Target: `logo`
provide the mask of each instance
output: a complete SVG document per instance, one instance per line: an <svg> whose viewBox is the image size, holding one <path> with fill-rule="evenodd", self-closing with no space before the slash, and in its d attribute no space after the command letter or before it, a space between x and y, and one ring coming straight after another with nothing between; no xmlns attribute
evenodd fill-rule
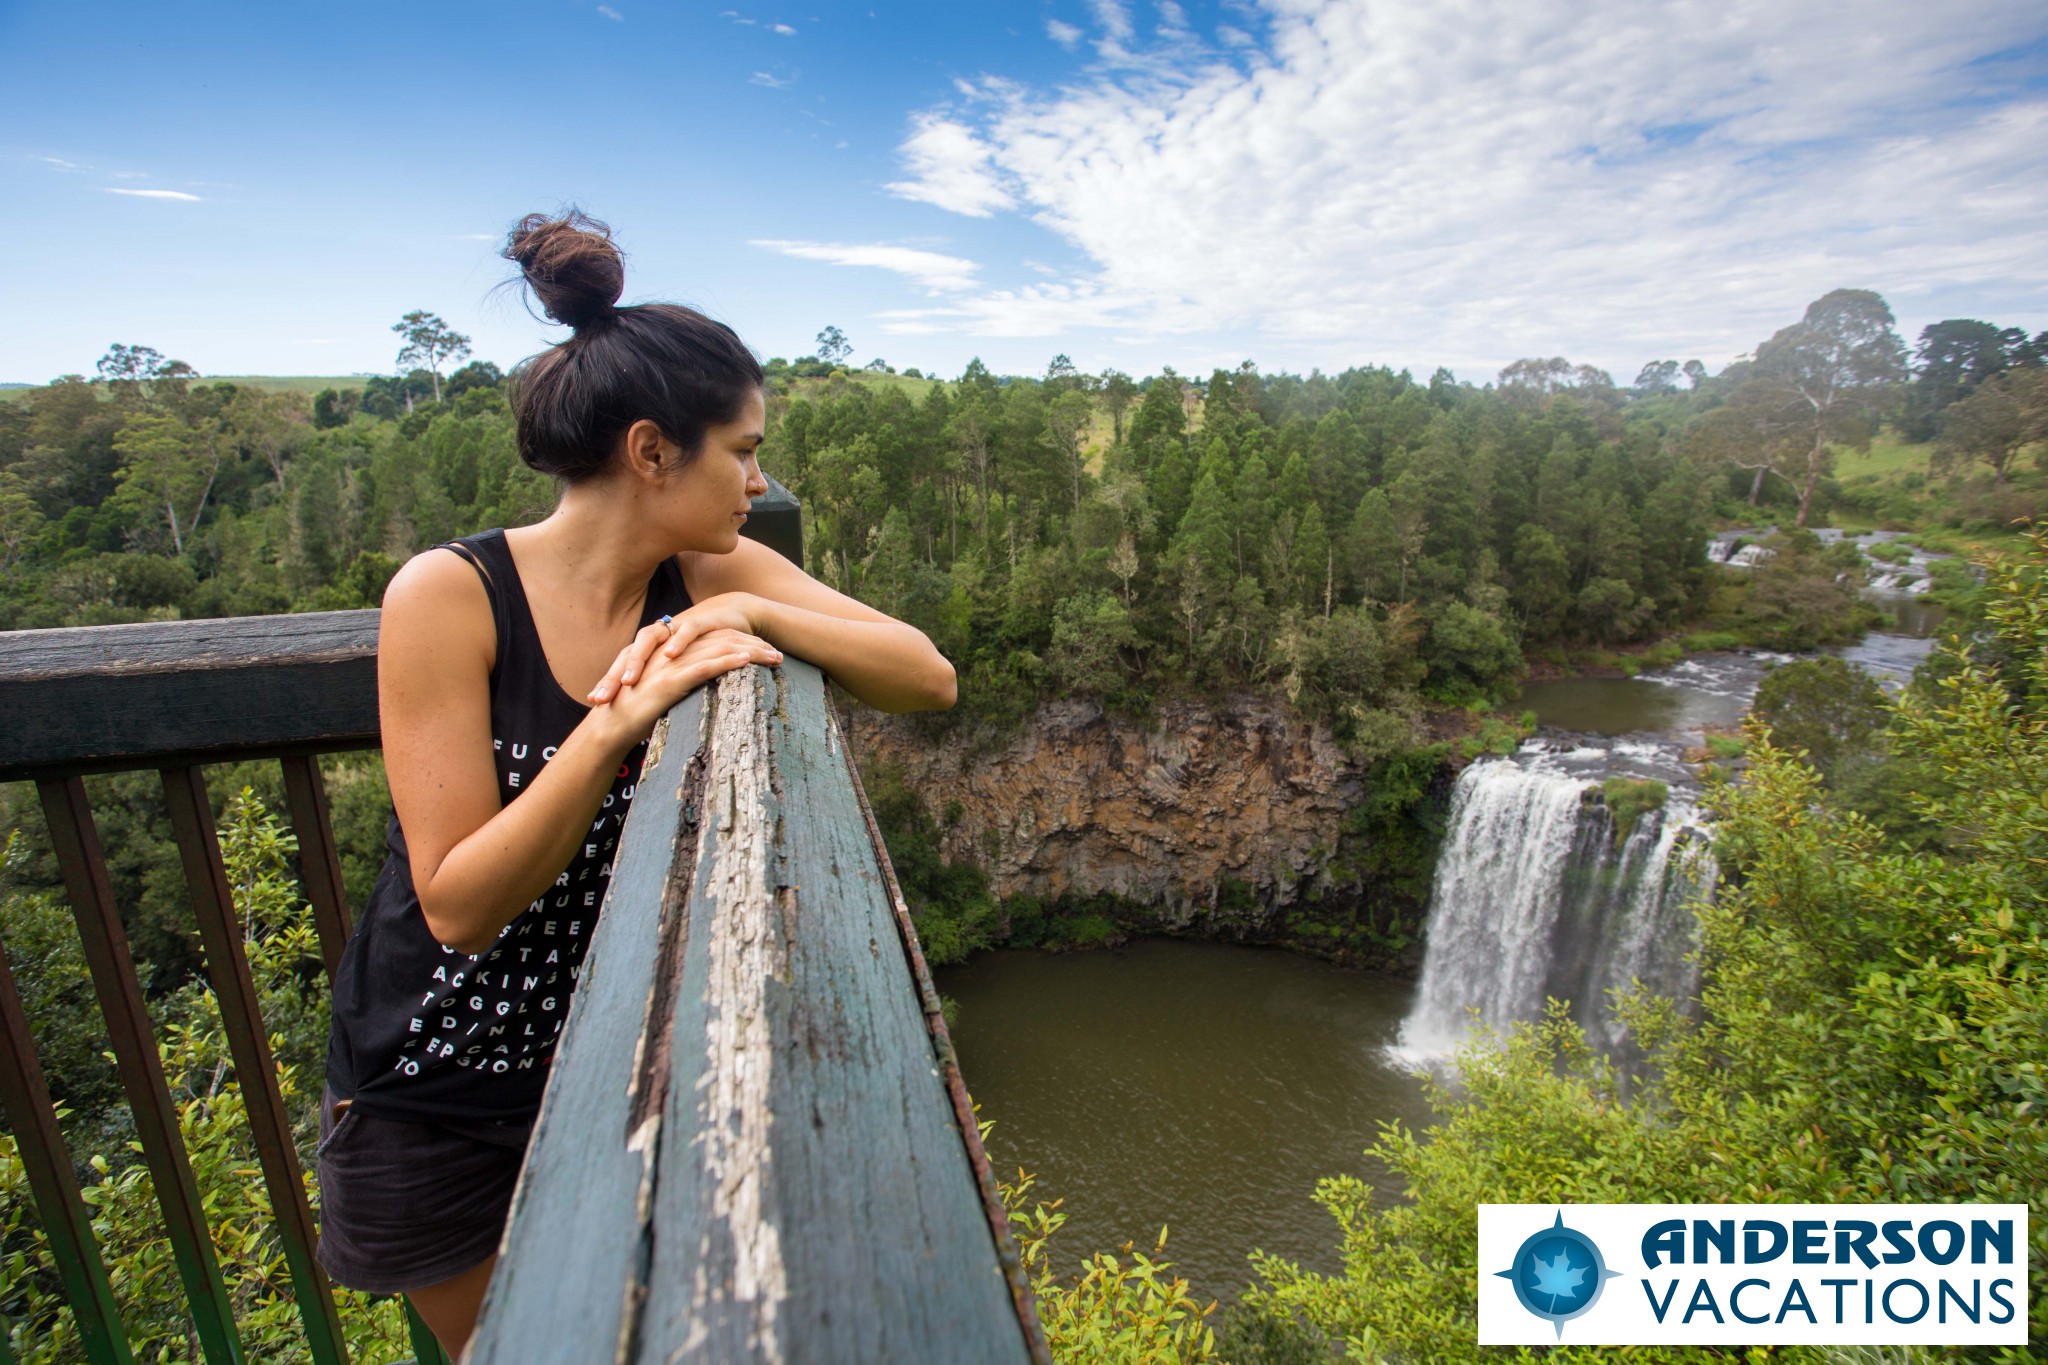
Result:
<svg viewBox="0 0 2048 1365"><path fill-rule="evenodd" d="M1564 1225L1560 1209L1553 1225L1526 1238L1514 1255L1510 1268L1495 1273L1513 1284L1518 1302L1529 1312L1552 1323L1560 1340L1564 1323L1587 1313L1597 1302L1607 1279L1618 1277L1619 1272L1607 1270L1600 1251L1590 1236Z"/></svg>

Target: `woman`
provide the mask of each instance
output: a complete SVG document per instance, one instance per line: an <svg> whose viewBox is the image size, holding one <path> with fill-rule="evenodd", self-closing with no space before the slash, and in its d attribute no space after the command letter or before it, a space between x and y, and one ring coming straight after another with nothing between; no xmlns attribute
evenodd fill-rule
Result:
<svg viewBox="0 0 2048 1365"><path fill-rule="evenodd" d="M319 1168L323 1203L322 1263L337 1282L371 1292L405 1292L452 1357L466 1345L489 1277L520 1162L653 723L689 691L739 666L779 664L785 650L817 664L862 702L890 712L952 705L954 670L921 632L820 584L777 554L740 536L750 499L767 491L756 457L764 436L763 373L731 329L675 304L618 307L624 268L605 226L576 214L522 220L506 249L548 315L575 332L514 373L513 400L521 458L564 484L557 510L537 525L470 536L415 556L393 579L384 600L379 649L380 717L393 808L388 858L337 973Z"/></svg>

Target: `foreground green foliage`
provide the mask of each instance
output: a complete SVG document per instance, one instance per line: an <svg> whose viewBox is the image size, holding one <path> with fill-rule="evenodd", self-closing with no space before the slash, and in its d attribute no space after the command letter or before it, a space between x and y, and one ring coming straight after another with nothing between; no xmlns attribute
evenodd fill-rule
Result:
<svg viewBox="0 0 2048 1365"><path fill-rule="evenodd" d="M310 1359L213 995L194 982L157 1006L159 1051L248 1360L279 1363ZM288 864L294 842L246 790L231 806L221 831L223 850L288 1109L303 1115L298 1134L301 1166L311 1168L326 1012L315 934ZM147 1171L133 1146L77 1146L77 1126L69 1123L84 1197L136 1361L194 1361L200 1356ZM85 1359L12 1135L0 1133L0 1304L15 1359L26 1365L56 1365ZM352 1359L374 1365L411 1356L401 1304L336 1290ZM43 897L10 894L0 906L11 949L25 924L47 924L60 912ZM44 960L61 989L81 989L83 968L75 955Z"/></svg>
<svg viewBox="0 0 2048 1365"><path fill-rule="evenodd" d="M1469 1046L1458 1058L1458 1084L1431 1092L1442 1123L1423 1136L1392 1125L1372 1151L1405 1179L1410 1202L1374 1209L1369 1187L1351 1177L1322 1182L1317 1194L1343 1233L1344 1273L1324 1276L1266 1255L1234 1339L1263 1341L1267 1359L1458 1361L1501 1355L1474 1346L1476 1203L1569 1201L1993 1201L2031 1204L2031 1339L2048 1340L2048 874L2048 530L2037 531L2028 554L1988 565L1987 638L1949 650L1929 687L1908 694L1890 716L1892 747L1916 754L1937 777L1917 797L1922 818L1944 831L1939 847L1906 847L1835 798L1817 773L1758 726L1750 732L1746 780L1716 794L1721 890L1700 912L1702 985L1697 1016L1641 997L1625 1006L1655 1064L1635 1085L1625 1085L1559 1008L1542 1022ZM1726 1359L1742 1352L1636 1350L1638 1360ZM2013 1361L2035 1357L2009 1348L1968 1357ZM1593 1359L1601 1352L1565 1347L1551 1358ZM1828 1359L1830 1353L1785 1351L1773 1358Z"/></svg>
<svg viewBox="0 0 2048 1365"><path fill-rule="evenodd" d="M1172 1263L1162 1260L1168 1232L1162 1227L1150 1256L1125 1243L1119 1255L1103 1251L1086 1257L1075 1275L1063 1276L1055 1272L1048 1242L1067 1220L1057 1199L1049 1203L1029 1199L1036 1179L1020 1170L1015 1180L999 1187L1054 1361L1068 1365L1221 1365L1209 1320L1217 1304L1198 1305L1182 1278L1169 1276Z"/></svg>

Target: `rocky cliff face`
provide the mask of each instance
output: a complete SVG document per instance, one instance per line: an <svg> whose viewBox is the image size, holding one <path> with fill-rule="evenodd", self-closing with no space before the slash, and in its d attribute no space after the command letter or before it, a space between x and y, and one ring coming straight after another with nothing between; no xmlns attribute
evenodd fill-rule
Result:
<svg viewBox="0 0 2048 1365"><path fill-rule="evenodd" d="M1275 699L1244 698L1224 708L1182 701L1166 704L1151 729L1105 713L1091 701L1050 703L1017 733L998 740L956 731L933 740L907 722L856 708L854 740L863 762L897 765L945 829L946 854L984 867L998 896L1084 897L1108 894L1148 908L1157 927L1253 938L1286 938L1285 925L1310 900L1326 913L1355 898L1330 885L1327 866L1338 847L1344 816L1364 792L1364 773L1333 741L1326 727L1303 724Z"/></svg>

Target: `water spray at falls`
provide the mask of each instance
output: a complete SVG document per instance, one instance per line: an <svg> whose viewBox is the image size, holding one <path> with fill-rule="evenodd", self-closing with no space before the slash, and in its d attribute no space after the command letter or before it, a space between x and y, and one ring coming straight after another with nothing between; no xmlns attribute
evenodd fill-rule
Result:
<svg viewBox="0 0 2048 1365"><path fill-rule="evenodd" d="M1540 1017L1546 998L1566 999L1594 1046L1625 1060L1629 1041L1613 1014L1613 994L1638 981L1660 995L1683 998L1693 990L1694 902L1714 873L1696 813L1681 800L1640 815L1622 838L1597 784L1538 766L1508 760L1474 764L1459 776L1431 896L1426 955L1416 1002L1400 1033L1404 1051L1440 1055L1467 1035L1475 1008L1481 1023L1497 1029Z"/></svg>

